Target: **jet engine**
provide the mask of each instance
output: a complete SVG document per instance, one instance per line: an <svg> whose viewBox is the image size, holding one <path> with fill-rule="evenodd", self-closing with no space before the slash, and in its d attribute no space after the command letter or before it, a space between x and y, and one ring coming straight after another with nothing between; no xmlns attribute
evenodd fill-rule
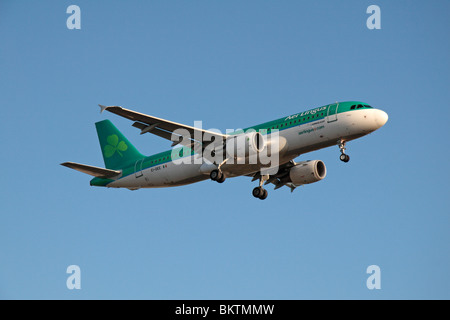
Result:
<svg viewBox="0 0 450 320"><path fill-rule="evenodd" d="M290 169L289 173L289 177L292 183L296 185L300 185L309 184L320 181L325 178L327 173L325 164L320 160L310 160L308 161L300 162Z"/></svg>
<svg viewBox="0 0 450 320"><path fill-rule="evenodd" d="M228 156L233 157L246 158L257 155L259 152L263 151L266 146L265 140L262 134L258 132L252 132L233 136L229 138L226 144L226 151Z"/></svg>

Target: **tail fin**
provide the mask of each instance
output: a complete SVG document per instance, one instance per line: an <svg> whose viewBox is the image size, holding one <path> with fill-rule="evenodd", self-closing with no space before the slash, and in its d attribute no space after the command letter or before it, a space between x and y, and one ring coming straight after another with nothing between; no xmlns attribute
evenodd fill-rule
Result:
<svg viewBox="0 0 450 320"><path fill-rule="evenodd" d="M128 141L128 140L108 119L100 122L96 123L96 127L101 148L106 168L116 170L121 169L145 157Z"/></svg>

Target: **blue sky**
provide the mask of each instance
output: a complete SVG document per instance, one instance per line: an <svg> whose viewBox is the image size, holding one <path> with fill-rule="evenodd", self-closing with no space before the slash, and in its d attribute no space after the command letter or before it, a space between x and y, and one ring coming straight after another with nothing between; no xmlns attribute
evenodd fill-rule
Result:
<svg viewBox="0 0 450 320"><path fill-rule="evenodd" d="M449 1L106 1L0 1L0 83L2 172L0 227L0 298L5 299L450 299L449 170L447 165L449 130ZM320 159L327 163L328 175L324 181L297 189L292 195L287 189L269 190L269 198L261 202L250 195L255 184L245 177L229 179L222 185L208 181L185 187L131 191L89 187L89 177L59 166L60 162L71 161L103 166L94 123L108 118L146 155L169 149L168 142L150 135L140 136L130 122L108 113L100 115L97 104L118 105L190 125L201 119L205 128L232 129L246 127L337 101L362 100L389 113L388 125L373 134L348 144L351 163L340 163L338 147L308 153L295 160ZM381 269L381 290L366 289L366 267L377 264ZM81 7L81 30L68 30L66 8L73 3ZM373 3L381 7L381 30L368 30L366 8ZM68 265L80 265L82 290L67 290Z"/></svg>

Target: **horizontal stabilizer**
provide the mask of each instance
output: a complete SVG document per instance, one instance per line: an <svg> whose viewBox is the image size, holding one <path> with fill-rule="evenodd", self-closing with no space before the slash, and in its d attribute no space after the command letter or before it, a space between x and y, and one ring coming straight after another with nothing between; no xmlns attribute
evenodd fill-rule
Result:
<svg viewBox="0 0 450 320"><path fill-rule="evenodd" d="M112 178L120 175L121 171L112 170L96 167L81 164L70 162L66 162L61 164L61 165L81 172L95 177L104 178Z"/></svg>

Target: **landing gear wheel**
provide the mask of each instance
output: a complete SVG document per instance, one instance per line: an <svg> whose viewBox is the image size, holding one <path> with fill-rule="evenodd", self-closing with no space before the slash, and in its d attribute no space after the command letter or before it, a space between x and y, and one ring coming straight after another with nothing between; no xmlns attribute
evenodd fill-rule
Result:
<svg viewBox="0 0 450 320"><path fill-rule="evenodd" d="M226 178L224 174L222 172L217 169L211 171L210 176L211 180L215 181L219 183L223 183L224 182Z"/></svg>
<svg viewBox="0 0 450 320"><path fill-rule="evenodd" d="M266 199L268 195L268 191L261 187L255 187L252 192L252 195L256 198L258 198L262 200Z"/></svg>
<svg viewBox="0 0 450 320"><path fill-rule="evenodd" d="M349 162L350 158L347 154L341 154L340 156L340 160L344 162Z"/></svg>
<svg viewBox="0 0 450 320"><path fill-rule="evenodd" d="M220 174L220 178L217 179L218 184L219 183L223 183L226 179L225 175L221 172Z"/></svg>
<svg viewBox="0 0 450 320"><path fill-rule="evenodd" d="M263 195L258 198L262 200L263 200L267 198L268 194L268 192L265 188L263 194Z"/></svg>
<svg viewBox="0 0 450 320"><path fill-rule="evenodd" d="M215 169L216 170L212 170L210 173L210 179L214 181L218 181L219 177L220 179L220 174L219 170Z"/></svg>
<svg viewBox="0 0 450 320"><path fill-rule="evenodd" d="M255 187L252 192L252 195L256 198L260 198L264 193L264 189L261 187Z"/></svg>
<svg viewBox="0 0 450 320"><path fill-rule="evenodd" d="M349 155L345 154L341 154L340 156L340 160L346 163L349 162L350 158Z"/></svg>

